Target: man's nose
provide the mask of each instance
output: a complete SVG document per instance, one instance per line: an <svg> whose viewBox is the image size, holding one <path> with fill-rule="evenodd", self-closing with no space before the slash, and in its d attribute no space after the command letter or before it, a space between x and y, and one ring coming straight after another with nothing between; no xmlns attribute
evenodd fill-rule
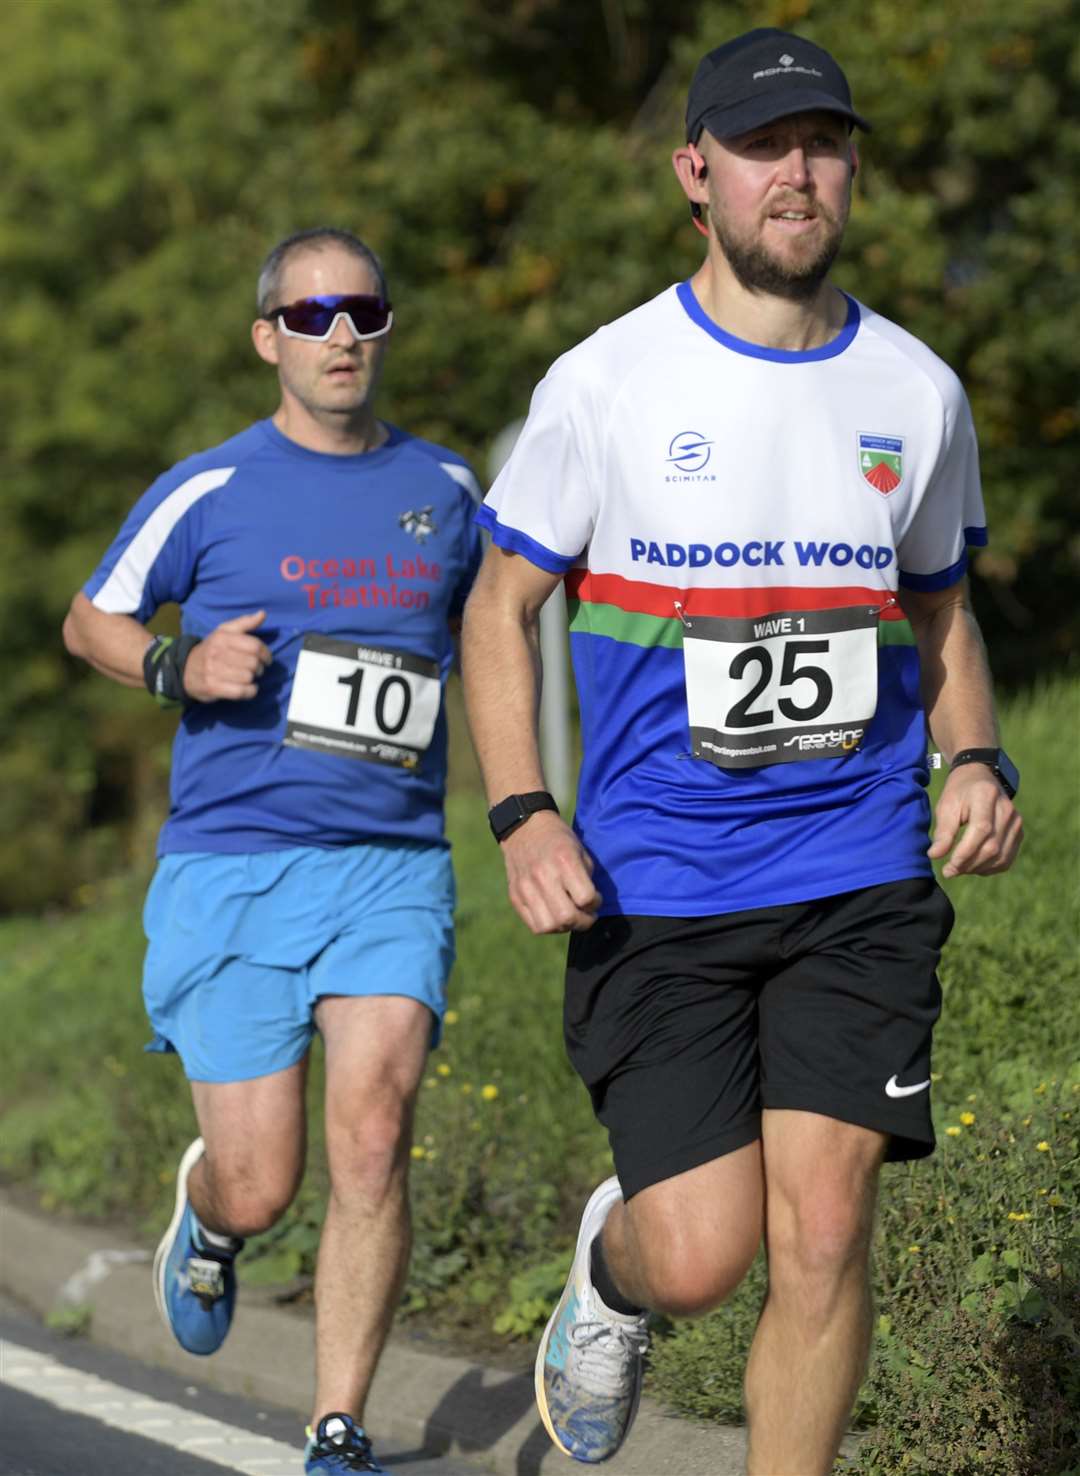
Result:
<svg viewBox="0 0 1080 1476"><path fill-rule="evenodd" d="M792 147L780 161L778 172L780 181L795 188L804 189L810 178L806 149L800 144Z"/></svg>

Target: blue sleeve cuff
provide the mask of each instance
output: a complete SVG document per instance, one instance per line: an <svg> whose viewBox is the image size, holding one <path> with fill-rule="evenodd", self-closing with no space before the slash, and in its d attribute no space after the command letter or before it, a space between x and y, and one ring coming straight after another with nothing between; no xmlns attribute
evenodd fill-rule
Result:
<svg viewBox="0 0 1080 1476"><path fill-rule="evenodd" d="M902 569L899 573L898 580L900 587L918 591L935 591L947 588L958 582L966 572L968 561L966 551L957 562L945 569L928 575L921 575L906 573Z"/></svg>
<svg viewBox="0 0 1080 1476"><path fill-rule="evenodd" d="M556 553L519 530L507 526L499 522L493 508L485 503L476 514L476 522L489 533L497 546L525 557L530 562L549 573L563 575L573 567L577 560L577 555L566 556Z"/></svg>
<svg viewBox="0 0 1080 1476"><path fill-rule="evenodd" d="M900 570L898 578L900 586L917 591L934 591L947 588L959 581L966 574L968 563L966 548L962 555L954 564L943 570L930 574L923 575L910 573ZM964 528L964 540L967 547L985 547L988 543L988 534L985 526L977 527Z"/></svg>

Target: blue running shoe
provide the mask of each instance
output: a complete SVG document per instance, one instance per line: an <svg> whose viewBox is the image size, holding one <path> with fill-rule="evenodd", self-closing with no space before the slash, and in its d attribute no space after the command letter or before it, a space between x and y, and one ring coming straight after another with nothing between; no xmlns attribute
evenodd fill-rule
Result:
<svg viewBox="0 0 1080 1476"><path fill-rule="evenodd" d="M187 1353L209 1356L220 1347L229 1331L236 1295L235 1256L244 1243L239 1241L234 1252L201 1245L198 1224L187 1196L187 1178L204 1151L203 1139L198 1138L186 1150L179 1166L174 1214L155 1256L153 1272L156 1304L164 1322Z"/></svg>
<svg viewBox="0 0 1080 1476"><path fill-rule="evenodd" d="M315 1432L308 1431L308 1441L305 1451L305 1476L345 1476L355 1472L375 1473L379 1476L391 1475L375 1458L370 1441L363 1429L346 1413L331 1413L321 1418Z"/></svg>
<svg viewBox="0 0 1080 1476"><path fill-rule="evenodd" d="M622 1198L618 1179L612 1176L595 1190L584 1209L568 1283L541 1339L535 1366L535 1390L540 1415L551 1440L561 1452L583 1463L599 1463L613 1456L628 1436L640 1399L644 1354L648 1346L647 1315L627 1316L610 1311L602 1302L590 1281L591 1246L613 1205Z"/></svg>

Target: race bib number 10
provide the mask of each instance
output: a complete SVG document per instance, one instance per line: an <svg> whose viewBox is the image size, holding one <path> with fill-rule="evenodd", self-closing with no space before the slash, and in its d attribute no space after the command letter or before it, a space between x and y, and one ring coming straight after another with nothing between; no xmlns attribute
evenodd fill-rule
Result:
<svg viewBox="0 0 1080 1476"><path fill-rule="evenodd" d="M402 652L381 649L308 633L300 650L287 714L285 744L339 756L415 769L431 742L440 707L441 691L438 663Z"/></svg>
<svg viewBox="0 0 1080 1476"><path fill-rule="evenodd" d="M682 617L687 699L693 755L725 768L740 768L800 760L844 756L857 748L875 711L878 691L877 652L878 609L862 606L828 610L780 612L752 618Z"/></svg>

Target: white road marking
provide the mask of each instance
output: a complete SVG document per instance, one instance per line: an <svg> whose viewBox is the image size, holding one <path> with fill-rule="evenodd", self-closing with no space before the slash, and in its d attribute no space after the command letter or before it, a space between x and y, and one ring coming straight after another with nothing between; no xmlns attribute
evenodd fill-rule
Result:
<svg viewBox="0 0 1080 1476"><path fill-rule="evenodd" d="M292 1447L163 1401L153 1399L60 1363L54 1359L8 1341L0 1343L0 1382L42 1399L62 1409L92 1418L112 1427L153 1440L245 1476L296 1476L301 1462L301 1444Z"/></svg>
<svg viewBox="0 0 1080 1476"><path fill-rule="evenodd" d="M91 1288L105 1279L115 1265L150 1261L150 1253L146 1251L99 1250L92 1253L83 1267L69 1278L59 1290L59 1298L65 1302L77 1305L85 1302Z"/></svg>

